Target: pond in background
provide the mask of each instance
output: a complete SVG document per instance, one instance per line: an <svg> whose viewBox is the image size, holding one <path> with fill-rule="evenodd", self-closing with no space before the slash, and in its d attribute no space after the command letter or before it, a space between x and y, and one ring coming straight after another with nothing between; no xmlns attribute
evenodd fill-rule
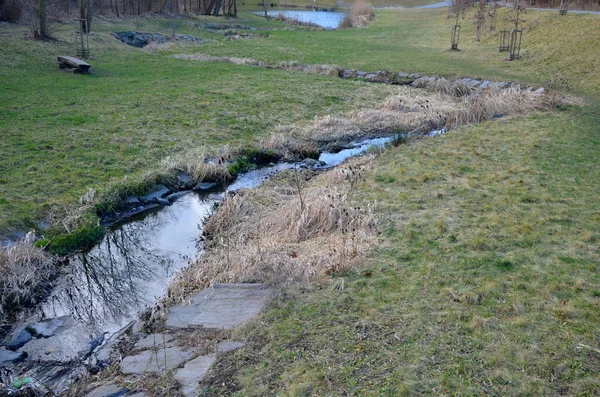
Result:
<svg viewBox="0 0 600 397"><path fill-rule="evenodd" d="M303 22L309 22L314 23L327 29L337 29L345 14L343 12L333 11L329 11L318 9L306 10L272 9L268 9L267 14L271 17L276 18L279 14L283 14L287 18L297 19ZM259 11L257 10L252 12L258 15L264 15L264 11Z"/></svg>

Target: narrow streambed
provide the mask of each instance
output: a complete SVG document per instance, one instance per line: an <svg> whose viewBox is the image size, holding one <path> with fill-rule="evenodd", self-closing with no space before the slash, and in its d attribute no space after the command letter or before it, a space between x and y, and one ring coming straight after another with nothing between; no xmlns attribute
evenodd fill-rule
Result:
<svg viewBox="0 0 600 397"><path fill-rule="evenodd" d="M239 176L232 184L199 193L191 191L178 198L172 205L158 208L111 226L102 241L90 250L70 257L69 262L48 298L14 325L12 335L21 331L28 325L40 322L47 328L52 324L62 324L47 332L48 337L34 338L15 351L29 355L14 370L36 378L56 390L64 389L76 374L84 369L84 362L95 364L100 360L95 355L112 335L138 319L142 312L153 305L166 293L172 277L183 269L200 254L202 248L198 241L205 220L228 192L256 187L282 170L298 167L327 168L337 166L350 157L364 153L373 147L382 147L394 138L388 137L367 140L355 143L348 148L335 153L323 152L319 159L297 163L282 162L255 169Z"/></svg>

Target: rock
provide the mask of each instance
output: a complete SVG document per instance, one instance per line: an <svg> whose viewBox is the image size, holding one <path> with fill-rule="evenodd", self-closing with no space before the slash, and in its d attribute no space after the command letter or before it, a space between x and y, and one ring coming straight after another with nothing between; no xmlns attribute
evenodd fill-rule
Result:
<svg viewBox="0 0 600 397"><path fill-rule="evenodd" d="M510 84L509 82L497 82L493 84L496 86L494 87L501 89L509 88Z"/></svg>
<svg viewBox="0 0 600 397"><path fill-rule="evenodd" d="M152 373L156 374L161 373L166 370L170 370L191 359L194 353L193 350L176 347L168 347L165 349L160 349L157 351L147 350L137 355L129 356L124 358L120 365L121 371L125 374L136 374L141 375L147 373Z"/></svg>
<svg viewBox="0 0 600 397"><path fill-rule="evenodd" d="M224 200L224 196L219 194L210 194L208 197L209 200L217 201L218 202L222 202Z"/></svg>
<svg viewBox="0 0 600 397"><path fill-rule="evenodd" d="M397 73L398 77L405 78L409 77L409 74L404 72L399 72Z"/></svg>
<svg viewBox="0 0 600 397"><path fill-rule="evenodd" d="M113 383L107 383L109 384L102 385L86 395L86 397L118 397L123 396L128 393L129 390L127 388L118 386Z"/></svg>
<svg viewBox="0 0 600 397"><path fill-rule="evenodd" d="M236 350L244 346L246 344L242 342L232 341L223 341L216 344L215 349L216 353L225 353Z"/></svg>
<svg viewBox="0 0 600 397"><path fill-rule="evenodd" d="M142 392L137 392L139 393L132 394L128 394L127 397L149 397L148 395Z"/></svg>
<svg viewBox="0 0 600 397"><path fill-rule="evenodd" d="M181 391L186 396L197 396L198 394L199 384L206 374L215 360L216 355L200 356L185 364L184 368L177 370L174 375L175 379L177 379L181 385Z"/></svg>
<svg viewBox="0 0 600 397"><path fill-rule="evenodd" d="M141 204L140 199L137 197L128 197L126 201L127 204L130 205L137 205Z"/></svg>
<svg viewBox="0 0 600 397"><path fill-rule="evenodd" d="M377 78L378 76L378 75L374 73L370 73L365 76L365 79L369 80L373 80Z"/></svg>
<svg viewBox="0 0 600 397"><path fill-rule="evenodd" d="M22 347L28 342L32 340L32 334L24 328L23 328L18 331L14 335L6 346L9 349L14 351Z"/></svg>
<svg viewBox="0 0 600 397"><path fill-rule="evenodd" d="M326 165L323 161L320 161L315 159L307 158L301 162L300 167L311 168L318 168L323 166Z"/></svg>
<svg viewBox="0 0 600 397"><path fill-rule="evenodd" d="M142 206L136 207L130 210L123 213L121 217L123 219L134 216L159 207L159 206L160 205L152 203L154 204L149 204Z"/></svg>
<svg viewBox="0 0 600 397"><path fill-rule="evenodd" d="M159 184L155 186L154 190L150 193L142 197L141 198L142 201L146 202L150 202L154 201L159 198L161 198L168 194L170 191L167 187L161 184Z"/></svg>
<svg viewBox="0 0 600 397"><path fill-rule="evenodd" d="M486 89L490 86L491 82L488 80L484 80L479 87L481 89Z"/></svg>
<svg viewBox="0 0 600 397"><path fill-rule="evenodd" d="M476 88L481 85L481 81L473 79L466 84L471 88Z"/></svg>
<svg viewBox="0 0 600 397"><path fill-rule="evenodd" d="M340 74L340 77L344 79L347 79L353 76L353 74L352 70L348 69L343 69Z"/></svg>
<svg viewBox="0 0 600 397"><path fill-rule="evenodd" d="M179 184L185 186L189 186L192 184L192 180L191 176L186 173L181 173L177 175L177 180Z"/></svg>
<svg viewBox="0 0 600 397"><path fill-rule="evenodd" d="M23 360L27 357L27 353L23 352L15 352L8 350L4 349L0 349L0 369L8 366L12 364Z"/></svg>
<svg viewBox="0 0 600 397"><path fill-rule="evenodd" d="M408 77L410 78L414 78L416 79L421 77L422 76L418 73L411 73L413 74L409 74Z"/></svg>
<svg viewBox="0 0 600 397"><path fill-rule="evenodd" d="M167 199L161 198L157 198L156 201L159 205L166 206L167 206L171 205L171 201L170 201Z"/></svg>
<svg viewBox="0 0 600 397"><path fill-rule="evenodd" d="M181 305L172 307L168 310L166 325L171 328L194 328L201 327L209 329L233 329L259 314L265 305L272 298L273 291L262 284L216 284L212 287L207 288L194 296L190 305Z"/></svg>
<svg viewBox="0 0 600 397"><path fill-rule="evenodd" d="M189 191L183 191L175 193L174 193L167 196L166 199L171 203L184 196L190 193Z"/></svg>
<svg viewBox="0 0 600 397"><path fill-rule="evenodd" d="M63 363L85 359L98 345L97 344L102 337L90 338L89 331L87 328L76 324L73 320L65 316L60 318L63 324L54 331L51 337L34 339L23 346L19 351L27 353L30 360L48 363Z"/></svg>
<svg viewBox="0 0 600 397"><path fill-rule="evenodd" d="M201 182L196 185L193 190L199 191L204 190L209 190L217 186L217 183L213 182Z"/></svg>
<svg viewBox="0 0 600 397"><path fill-rule="evenodd" d="M38 337L42 337L47 338L53 336L57 330L65 324L66 317L61 317L36 323L28 326L27 329L33 336Z"/></svg>
<svg viewBox="0 0 600 397"><path fill-rule="evenodd" d="M545 90L545 88L543 87L541 87L532 92L536 95L540 95L544 94Z"/></svg>
<svg viewBox="0 0 600 397"><path fill-rule="evenodd" d="M364 77L369 73L362 71L359 70L355 72L356 76L359 77Z"/></svg>
<svg viewBox="0 0 600 397"><path fill-rule="evenodd" d="M135 344L134 348L139 350L152 349L156 348L161 349L166 345L170 348L173 344L173 336L169 334L151 334L140 340Z"/></svg>

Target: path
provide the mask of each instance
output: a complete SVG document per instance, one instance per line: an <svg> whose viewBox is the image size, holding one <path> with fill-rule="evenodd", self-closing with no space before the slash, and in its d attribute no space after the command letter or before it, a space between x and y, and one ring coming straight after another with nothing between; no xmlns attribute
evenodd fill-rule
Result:
<svg viewBox="0 0 600 397"><path fill-rule="evenodd" d="M446 7L451 5L451 1L444 1L442 2L414 7L410 8L423 9L436 9ZM600 15L600 11L578 10L570 10L569 8L568 13L581 14L589 14ZM528 9L534 10L549 11L553 11L558 13L558 8L546 8L528 7ZM501 6L511 6L511 3L497 3ZM403 6L398 8L404 8Z"/></svg>

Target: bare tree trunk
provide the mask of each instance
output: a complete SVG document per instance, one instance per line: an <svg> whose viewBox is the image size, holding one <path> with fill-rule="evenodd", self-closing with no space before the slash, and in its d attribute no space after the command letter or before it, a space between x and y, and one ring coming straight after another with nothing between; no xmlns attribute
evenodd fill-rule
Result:
<svg viewBox="0 0 600 397"><path fill-rule="evenodd" d="M38 34L40 39L46 39L48 36L47 26L46 9L46 1L44 0L39 0L39 17L40 23L39 28L39 32Z"/></svg>

